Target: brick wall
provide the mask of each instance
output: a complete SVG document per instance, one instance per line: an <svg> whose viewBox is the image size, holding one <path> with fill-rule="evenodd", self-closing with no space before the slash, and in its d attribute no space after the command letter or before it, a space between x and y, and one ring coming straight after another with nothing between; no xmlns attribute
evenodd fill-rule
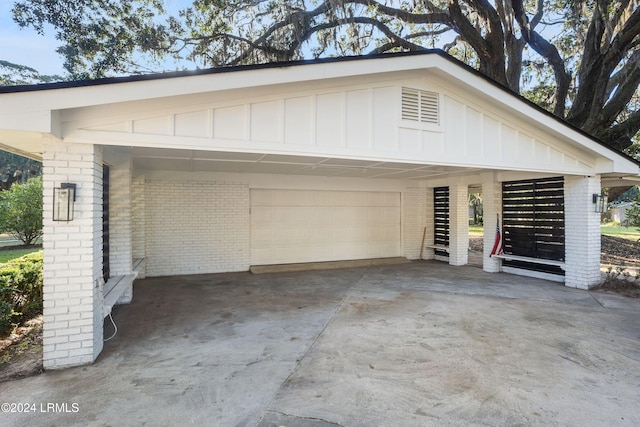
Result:
<svg viewBox="0 0 640 427"><path fill-rule="evenodd" d="M100 147L88 145L62 143L56 140L49 140L44 144L43 161L44 189L44 327L43 358L44 368L55 369L84 364L93 362L103 348L102 277L102 153ZM53 201L53 189L63 182L71 182L77 185L74 220L69 222L56 222L52 221Z"/></svg>
<svg viewBox="0 0 640 427"><path fill-rule="evenodd" d="M132 195L131 188L131 158L126 159L118 159L118 162L110 165L109 184L109 234L110 256L110 271L112 276L130 274L132 267L132 224L131 199Z"/></svg>
<svg viewBox="0 0 640 427"><path fill-rule="evenodd" d="M145 182L144 177L136 177L132 179L132 204L131 208L132 222L132 255L134 259L145 258Z"/></svg>
<svg viewBox="0 0 640 427"><path fill-rule="evenodd" d="M600 214L595 212L592 195L601 193L600 176L590 177L572 177L565 177L565 285L573 288L587 289L601 282L600 263L600 249L601 245L600 228Z"/></svg>
<svg viewBox="0 0 640 427"><path fill-rule="evenodd" d="M407 188L403 193L404 255L407 259L419 259L420 257L422 238L426 228L425 245L429 240L433 243L433 218L429 224L427 221L427 189L415 187L413 188ZM427 251L423 249L423 259Z"/></svg>
<svg viewBox="0 0 640 427"><path fill-rule="evenodd" d="M435 236L434 223L435 219L434 204L434 190L432 187L426 189L425 192L426 203L425 208L425 221L427 229L425 240L425 245L433 245ZM433 249L425 249L423 255L423 259L435 259L435 253Z"/></svg>
<svg viewBox="0 0 640 427"><path fill-rule="evenodd" d="M239 182L180 182L153 180L145 180L145 198L146 272L147 276L157 276L181 274L193 274L238 271L247 271L250 266L250 196L248 184Z"/></svg>
<svg viewBox="0 0 640 427"><path fill-rule="evenodd" d="M131 181L132 169L132 161L130 155L115 157L109 166L109 251L110 277L131 274L132 268L132 189ZM117 302L117 304L131 303L133 296L133 284L129 284Z"/></svg>

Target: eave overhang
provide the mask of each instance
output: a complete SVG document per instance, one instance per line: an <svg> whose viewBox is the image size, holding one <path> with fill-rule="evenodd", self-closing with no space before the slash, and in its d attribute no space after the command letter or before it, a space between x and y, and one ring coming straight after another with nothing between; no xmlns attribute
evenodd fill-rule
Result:
<svg viewBox="0 0 640 427"><path fill-rule="evenodd" d="M473 92L510 113L533 122L562 141L586 151L598 158L594 173L618 179L622 177L629 179L640 175L640 163L563 121L439 50L359 57L347 57L255 65L113 78L86 81L0 88L0 144L4 149L36 159L41 157L43 134L61 138L59 115L60 111L109 104L130 102L230 90L266 88L273 86L363 77L368 75L394 73L416 73L426 71L458 86L461 91Z"/></svg>

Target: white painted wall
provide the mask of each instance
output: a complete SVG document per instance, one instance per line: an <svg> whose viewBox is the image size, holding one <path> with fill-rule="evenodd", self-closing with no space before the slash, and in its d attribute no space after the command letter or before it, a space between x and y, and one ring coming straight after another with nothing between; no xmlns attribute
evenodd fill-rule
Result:
<svg viewBox="0 0 640 427"><path fill-rule="evenodd" d="M433 209L428 209L429 201L433 202L433 190L415 185L407 188L403 195L404 224L403 228L404 250L405 257L412 260L419 260L422 252L422 259L433 258L433 252L420 247L422 246L424 236L424 245L433 244Z"/></svg>
<svg viewBox="0 0 640 427"><path fill-rule="evenodd" d="M612 222L616 222L620 224L624 223L627 218L627 211L633 207L633 203L626 203L621 205L613 207L609 210Z"/></svg>
<svg viewBox="0 0 640 427"><path fill-rule="evenodd" d="M145 201L145 181L144 176L138 176L133 178L132 179L132 200L131 213L132 217L131 221L132 231L132 255L133 259L138 259L145 258L146 254L145 250L146 230Z"/></svg>
<svg viewBox="0 0 640 427"><path fill-rule="evenodd" d="M247 271L251 263L251 220L249 210L251 188L279 191L322 194L338 193L356 196L364 194L387 194L394 198L393 234L398 238L393 240L393 250L372 253L371 257L390 256L401 256L418 251L423 229L429 219L426 196L430 189L424 189L425 195L417 198L405 197L407 185L404 181L358 179L352 178L297 177L281 175L197 173L168 171L146 171L143 185L139 178L134 178L134 200L138 199L136 188L144 187L144 220L133 218L134 252L140 253L139 239L144 235L146 240L144 248L147 276L157 276L177 274L191 274L234 271ZM135 232L136 224L145 224L144 233ZM412 212L412 219L406 220L406 212ZM405 250L405 238L410 242Z"/></svg>
<svg viewBox="0 0 640 427"><path fill-rule="evenodd" d="M146 244L145 248L147 276L156 276L241 271L247 271L250 265L249 239L250 235L249 208L249 187L247 183L224 181L204 181L186 182L149 179L145 181L145 228Z"/></svg>
<svg viewBox="0 0 640 427"><path fill-rule="evenodd" d="M376 160L457 166L466 166L558 174L593 174L597 163L594 154L563 142L518 116L466 93L458 93L459 89L442 80L412 77L400 80L394 75L394 79L381 77L366 83L343 85L337 80L313 89L292 85L279 87L277 91L251 96L244 92L209 93L207 104L202 102L202 96L195 97L191 106L182 99L164 99L151 106L141 101L112 106L97 107L86 111L70 111L63 114L65 137L71 141L106 141L116 145L285 154L348 157ZM438 124L416 122L402 119L401 111L403 86L438 93L440 115Z"/></svg>

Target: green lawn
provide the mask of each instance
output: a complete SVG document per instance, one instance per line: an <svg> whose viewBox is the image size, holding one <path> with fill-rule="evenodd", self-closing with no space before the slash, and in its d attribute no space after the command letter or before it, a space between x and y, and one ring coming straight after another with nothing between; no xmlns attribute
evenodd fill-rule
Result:
<svg viewBox="0 0 640 427"><path fill-rule="evenodd" d="M640 240L640 232L638 227L625 227L618 225L615 223L607 223L602 225L601 226L601 234L611 236L623 238L631 240Z"/></svg>
<svg viewBox="0 0 640 427"><path fill-rule="evenodd" d="M7 234L0 234L0 248L10 246L16 246L23 245L23 243L19 240L18 240L14 237ZM41 237L32 242L35 244L42 244L42 237Z"/></svg>
<svg viewBox="0 0 640 427"><path fill-rule="evenodd" d="M3 250L0 250L0 264L5 263L13 259L32 253L43 250L37 247L33 248L25 249L4 249L12 246L17 246L22 245L22 242L17 240L13 237L7 234L0 234L0 248ZM42 238L40 238L35 241L36 244L42 244Z"/></svg>
<svg viewBox="0 0 640 427"><path fill-rule="evenodd" d="M640 229L637 227L625 227L621 226L616 223L606 223L601 226L601 234L606 235L623 238L636 241L636 240L640 240ZM483 237L483 227L479 225L475 226L470 224L469 229L469 237L473 238L476 237Z"/></svg>
<svg viewBox="0 0 640 427"><path fill-rule="evenodd" d="M484 233L483 230L483 226L481 225L470 225L469 228L469 237L473 238L476 237L482 237Z"/></svg>
<svg viewBox="0 0 640 427"><path fill-rule="evenodd" d="M0 264L5 263L13 259L32 253L37 252L43 250L40 248L32 248L28 249L6 250L0 251Z"/></svg>

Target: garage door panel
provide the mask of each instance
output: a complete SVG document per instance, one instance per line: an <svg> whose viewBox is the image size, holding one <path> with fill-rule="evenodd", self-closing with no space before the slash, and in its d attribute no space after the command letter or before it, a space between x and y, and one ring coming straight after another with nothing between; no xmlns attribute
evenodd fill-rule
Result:
<svg viewBox="0 0 640 427"><path fill-rule="evenodd" d="M278 190L262 190L254 189L251 196L252 248L252 265L358 259L399 256L401 252L400 231L400 193L374 192Z"/></svg>
<svg viewBox="0 0 640 427"><path fill-rule="evenodd" d="M401 252L401 247L400 243L394 243L392 244L385 244L382 249L383 253L383 257L393 257L398 256L397 254Z"/></svg>

